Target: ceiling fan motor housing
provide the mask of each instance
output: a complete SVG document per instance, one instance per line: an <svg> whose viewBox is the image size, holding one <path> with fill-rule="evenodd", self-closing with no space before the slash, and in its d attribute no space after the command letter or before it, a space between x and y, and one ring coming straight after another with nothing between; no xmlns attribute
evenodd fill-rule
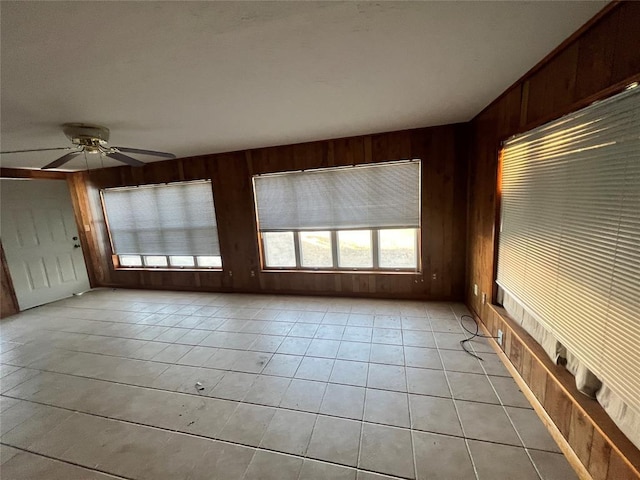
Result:
<svg viewBox="0 0 640 480"><path fill-rule="evenodd" d="M106 145L109 139L109 129L99 125L76 123L68 123L63 125L63 133L69 138L73 144L85 146L88 152L94 151L98 151L99 147Z"/></svg>

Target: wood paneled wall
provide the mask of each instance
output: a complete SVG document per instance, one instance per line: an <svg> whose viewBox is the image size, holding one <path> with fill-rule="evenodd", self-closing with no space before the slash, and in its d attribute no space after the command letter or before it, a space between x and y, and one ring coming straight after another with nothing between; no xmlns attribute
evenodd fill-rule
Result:
<svg viewBox="0 0 640 480"><path fill-rule="evenodd" d="M157 162L139 168L117 167L70 174L69 181L92 285L120 287L338 295L461 300L464 296L467 187L468 129L465 124L444 126L338 139ZM252 186L252 175L263 173L369 163L418 157L422 162L422 271L420 275L401 273L334 273L261 271ZM113 268L109 241L99 197L100 188L202 179L212 179L224 271L130 270Z"/></svg>
<svg viewBox="0 0 640 480"><path fill-rule="evenodd" d="M514 134L525 131L618 92L631 83L640 79L640 2L622 2L611 4L472 120L472 143L469 164L469 201L466 300L467 304L495 336L498 330L510 331L511 327L504 317L496 314L493 305L496 262L496 229L499 206L497 191L498 175L498 156L501 142ZM558 387L557 381L563 374L561 369L544 370L544 366L533 357L522 358L522 342L533 348L532 340L526 335L521 343L515 341L504 350L543 405L569 443L581 449L577 453L594 479L633 478L620 462L624 463L614 442L621 434L611 422L595 423L597 432L609 431L607 435L592 435L586 443L575 443L576 436L590 435L591 430L580 431L583 421L571 406L576 401L567 389ZM591 401L593 411L600 411L599 418L607 417L595 401ZM478 295L474 295L474 285L478 285ZM483 292L487 300L483 304Z"/></svg>

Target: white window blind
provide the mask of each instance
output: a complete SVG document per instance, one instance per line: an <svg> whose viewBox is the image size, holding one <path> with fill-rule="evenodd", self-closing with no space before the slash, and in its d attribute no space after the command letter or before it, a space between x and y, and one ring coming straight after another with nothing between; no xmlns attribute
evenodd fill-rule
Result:
<svg viewBox="0 0 640 480"><path fill-rule="evenodd" d="M104 207L115 254L195 256L219 256L220 252L211 183L210 181L193 182L123 188L106 189L102 191Z"/></svg>
<svg viewBox="0 0 640 480"><path fill-rule="evenodd" d="M420 228L420 160L371 165L265 175L254 177L255 192L260 231L322 230L395 227Z"/></svg>
<svg viewBox="0 0 640 480"><path fill-rule="evenodd" d="M502 152L501 215L497 283L513 296L591 370L634 409L640 412L640 205L640 88L634 88L507 141Z"/></svg>

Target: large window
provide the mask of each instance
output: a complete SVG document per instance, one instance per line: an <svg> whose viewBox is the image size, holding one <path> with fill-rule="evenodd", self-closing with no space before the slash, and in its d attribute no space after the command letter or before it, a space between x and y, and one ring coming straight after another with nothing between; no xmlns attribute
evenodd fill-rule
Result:
<svg viewBox="0 0 640 480"><path fill-rule="evenodd" d="M222 267L211 181L198 181L144 186L106 189L102 191L102 199L113 250L118 266L132 268L220 269Z"/></svg>
<svg viewBox="0 0 640 480"><path fill-rule="evenodd" d="M420 160L413 160L352 167L335 168L254 176L254 185L264 267L270 269L400 271L417 271L419 267L420 197Z"/></svg>
<svg viewBox="0 0 640 480"><path fill-rule="evenodd" d="M640 88L634 88L506 141L502 156L501 216L497 282L606 385L627 402L630 408L640 412L640 357L638 350L640 336L640 188Z"/></svg>

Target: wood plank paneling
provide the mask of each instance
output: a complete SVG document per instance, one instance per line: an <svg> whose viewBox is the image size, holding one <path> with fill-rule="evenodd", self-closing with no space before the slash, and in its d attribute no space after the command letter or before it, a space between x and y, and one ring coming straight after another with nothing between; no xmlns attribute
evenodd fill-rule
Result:
<svg viewBox="0 0 640 480"><path fill-rule="evenodd" d="M142 288L190 289L197 290L312 294L451 300L462 300L464 293L467 194L468 127L464 125L445 126L258 149L152 163L140 168L118 167L71 174L69 179L79 224L90 226L82 237L86 244L89 268L94 270L91 285ZM422 159L422 274L350 272L327 273L305 272L262 272L257 236L252 176L266 173L397 160L411 158ZM107 187L157 183L212 178L224 271L140 271L114 268L111 261L112 254L105 222L100 203L99 190Z"/></svg>
<svg viewBox="0 0 640 480"><path fill-rule="evenodd" d="M494 294L497 243L496 228L496 216L499 200L497 195L498 157L501 142L513 135L530 129L620 91L628 84L640 80L640 54L638 31L640 23L640 2L620 2L610 4L587 25L564 43L471 121L471 154L469 162L467 267L466 302L494 335L498 326L504 330L504 322L494 319L490 309ZM624 444L625 454L637 455L637 449L619 432L604 439L596 428L591 432L578 411L567 408L566 401L562 400L563 393L554 387L560 371L545 369L525 351L521 354L510 339L514 363L522 365L518 369L538 400L543 404L563 432L567 434L578 456L594 479L629 478L624 462L619 462L616 444ZM599 421L607 424L612 431L617 429L600 408ZM479 294L474 296L474 285L478 285ZM487 294L487 303L482 302L482 293Z"/></svg>

